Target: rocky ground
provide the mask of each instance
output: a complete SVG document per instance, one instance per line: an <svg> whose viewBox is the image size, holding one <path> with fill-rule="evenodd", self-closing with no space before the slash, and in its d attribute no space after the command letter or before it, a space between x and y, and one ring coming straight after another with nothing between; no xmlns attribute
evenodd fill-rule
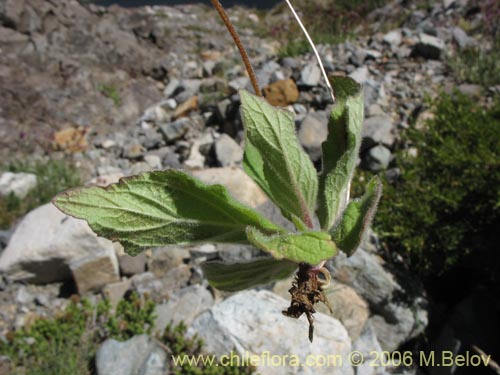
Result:
<svg viewBox="0 0 500 375"><path fill-rule="evenodd" d="M243 151L238 89L252 87L228 34L212 10L201 5L129 9L80 5L76 0L53 1L31 0L1 0L0 5L0 157L6 161L33 156L70 159L91 178L89 182L105 185L125 176L158 169L183 168L208 183L223 183L237 199L279 220L279 212L240 168ZM335 310L332 315L317 314L315 344L307 342L307 323L280 315L287 302L290 279L256 290L227 295L209 288L199 266L205 259L250 259L256 251L240 246L171 247L151 249L134 258L124 254L120 245L96 237L84 222L64 216L49 203L33 211L0 237L5 246L0 258L0 338L40 316L49 316L64 307L73 291L85 295L108 295L115 303L129 290L148 293L157 303L157 329L181 319L207 343L207 349L218 355L231 350L305 355L321 351L346 354L353 348L369 356L371 351L394 350L425 331L428 321L427 301L423 293L407 302L403 286L384 264L375 233L370 236L352 258L339 256L328 264L335 281L327 294ZM399 132L415 121L417 125L428 116L424 99L455 88L476 98L483 94L482 87L458 83L446 62L457 50L481 42L460 28L458 20L465 19L472 25L482 22L481 14L464 0L447 0L422 9L396 1L374 12L369 19L373 33L334 45L319 45L319 51L329 73L351 76L365 86L365 125L360 167L394 176L399 173L390 163ZM326 124L331 104L313 54L277 58L278 42L256 36L262 14L237 7L229 11L248 49L260 84L270 102L295 112L299 141L320 168L320 146L327 134ZM34 184L33 175L0 174L0 195L13 192L22 198ZM333 369L334 374L381 374L395 369L364 366L355 368L346 365ZM107 343L98 358L97 370L109 368L114 351L124 349ZM385 15L404 11L406 16L401 26L382 31ZM262 373L299 371L331 374L332 368L262 368ZM140 337L129 345L150 345ZM488 88L485 97L500 90L499 86ZM417 372L414 368L396 371Z"/></svg>

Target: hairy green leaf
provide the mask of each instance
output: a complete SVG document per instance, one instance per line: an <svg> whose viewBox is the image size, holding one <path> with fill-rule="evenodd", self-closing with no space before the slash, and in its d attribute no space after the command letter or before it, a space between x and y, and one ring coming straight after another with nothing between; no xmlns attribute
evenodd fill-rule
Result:
<svg viewBox="0 0 500 375"><path fill-rule="evenodd" d="M127 253L134 255L144 248L163 246L169 244L182 244L205 241L216 242L246 242L245 228L252 225L267 233L283 232L284 230L263 217L258 213L240 203L230 196L222 185L205 185L200 181L180 171L168 170L147 173L137 176L120 179L119 183L113 184L105 188L95 187L73 189L59 194L54 198L53 203L62 211L77 218L85 219L98 235L122 242Z"/></svg>
<svg viewBox="0 0 500 375"><path fill-rule="evenodd" d="M293 262L285 260L279 260L272 258L261 258L252 261L237 263L226 263L219 261L206 262L202 264L202 269L206 278L212 286L220 290L233 292L265 284L288 277L295 271L298 265Z"/></svg>
<svg viewBox="0 0 500 375"><path fill-rule="evenodd" d="M308 263L314 265L337 254L337 250L335 244L332 240L330 235L324 232L306 232L295 234L289 234L267 235L257 229L252 227L248 227L247 232L248 240L255 246L269 253L276 259L287 259L299 263Z"/></svg>
<svg viewBox="0 0 500 375"><path fill-rule="evenodd" d="M288 111L273 107L263 99L244 91L240 91L242 103L241 109L242 117L245 128L245 152L243 165L247 173L281 209L285 217L290 218L294 215L305 223L308 227L312 227L312 214L315 208L318 188L318 182L316 170L308 156L302 148L296 136L293 114Z"/></svg>
<svg viewBox="0 0 500 375"><path fill-rule="evenodd" d="M328 230L332 227L345 204L345 200L356 164L362 137L363 111L363 98L361 86L349 77L336 77L331 80L337 94L337 102L332 111L328 125L329 134L326 140L322 145L323 154L322 158L323 164L323 169L319 179L320 193L318 199L319 203L317 213L322 229Z"/></svg>
<svg viewBox="0 0 500 375"><path fill-rule="evenodd" d="M365 193L360 199L351 201L346 208L339 223L331 231L332 237L337 246L349 256L353 254L361 242L366 231L375 213L377 205L380 199L382 191L382 184L378 177L374 177L368 184Z"/></svg>

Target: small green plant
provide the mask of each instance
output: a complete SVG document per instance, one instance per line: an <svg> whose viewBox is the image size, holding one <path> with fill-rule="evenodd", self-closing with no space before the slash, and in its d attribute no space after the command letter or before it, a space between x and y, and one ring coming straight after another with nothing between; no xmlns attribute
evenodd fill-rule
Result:
<svg viewBox="0 0 500 375"><path fill-rule="evenodd" d="M0 229L7 229L19 218L31 210L50 201L54 195L62 190L78 186L82 184L82 177L71 164L65 161L50 160L45 162L40 161L32 163L21 163L9 165L3 168L11 172L23 172L32 173L37 176L37 185L24 199L20 199L12 194L0 198L0 212L3 212L0 216Z"/></svg>
<svg viewBox="0 0 500 375"><path fill-rule="evenodd" d="M363 100L362 87L353 80L345 77L333 77L332 81L337 97L337 102L331 113L328 138L323 144L323 170L319 176L309 158L299 143L295 130L294 116L288 111L273 107L262 98L240 90L242 118L245 130L244 170L280 209L283 215L295 225L296 231L290 232L232 198L222 185L207 185L183 172L174 170L158 171L123 179L105 188L98 187L80 188L58 194L52 202L62 211L75 217L85 219L97 234L122 243L127 254L134 255L147 248L175 244L190 244L204 242L249 243L271 256L249 262L229 264L209 261L203 265L204 274L213 286L222 290L237 291L288 276L298 268L297 276L291 289L291 305L283 314L297 319L304 313L310 324L309 339L313 339L313 321L314 305L319 302L328 303L322 289L329 280L328 270L323 267L326 260L337 255L339 249L350 255L356 250L374 213L381 194L381 184L377 177L369 181L362 199L349 201L350 185L360 148L363 119ZM231 33L241 53L256 93L261 93L243 47L233 27L219 2L212 0Z"/></svg>
<svg viewBox="0 0 500 375"><path fill-rule="evenodd" d="M198 359L203 357L206 358L212 357L203 352L203 341L196 336L190 338L186 337L187 326L182 322L175 326L170 324L166 327L160 339L166 346L170 348L172 357L180 358L185 357ZM199 360L196 364L191 361L184 361L176 364L172 371L174 375L247 375L254 373L254 369L250 366L239 366L235 365L223 366L216 363L209 364L208 361Z"/></svg>
<svg viewBox="0 0 500 375"><path fill-rule="evenodd" d="M155 313L155 305L153 301L147 299L143 300L139 297L137 293L133 292L129 298L129 300L123 299L118 303L115 314L109 317L106 324L106 328L109 332L109 336L118 340L126 340L138 334L151 334L154 325Z"/></svg>
<svg viewBox="0 0 500 375"><path fill-rule="evenodd" d="M119 89L112 85L106 84L99 84L96 89L100 92L105 96L112 100L115 106L116 107L120 107L122 103L122 100L120 94Z"/></svg>

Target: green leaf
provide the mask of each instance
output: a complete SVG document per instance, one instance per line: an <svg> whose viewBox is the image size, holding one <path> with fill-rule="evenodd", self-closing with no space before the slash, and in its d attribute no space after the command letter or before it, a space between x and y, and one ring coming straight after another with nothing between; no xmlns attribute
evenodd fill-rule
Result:
<svg viewBox="0 0 500 375"><path fill-rule="evenodd" d="M332 236L337 246L349 256L353 254L361 242L366 231L375 213L377 205L380 199L382 191L382 184L378 177L374 177L368 184L365 193L360 199L351 201L347 206L342 216L341 220L331 231Z"/></svg>
<svg viewBox="0 0 500 375"><path fill-rule="evenodd" d="M206 262L202 264L202 269L206 278L212 286L220 290L233 292L265 284L288 277L294 272L298 265L293 262L285 260L279 260L271 258L262 258L252 261L230 264L217 261Z"/></svg>
<svg viewBox="0 0 500 375"><path fill-rule="evenodd" d="M288 111L273 107L266 101L245 91L240 91L242 103L241 110L243 122L245 129L245 152L243 164L246 172L280 208L284 216L290 219L292 214L301 220L310 228L312 227L312 214L315 208L318 188L318 182L316 170L308 156L302 148L296 136L294 118L293 114Z"/></svg>
<svg viewBox="0 0 500 375"><path fill-rule="evenodd" d="M119 183L113 184L105 188L95 187L73 189L59 194L54 198L53 203L62 211L77 218L85 219L93 230L99 235L122 243L127 253L134 255L144 248L163 246L169 244L184 244L204 241L217 242L246 242L245 228L252 225L267 233L284 232L284 230L263 217L258 213L240 203L230 196L222 185L205 185L200 181L180 171L168 170L147 173L137 176L120 179Z"/></svg>
<svg viewBox="0 0 500 375"><path fill-rule="evenodd" d="M319 180L320 192L317 213L322 229L327 231L332 227L344 206L346 197L356 164L362 137L363 113L363 98L361 86L349 77L336 77L332 79L332 84L337 94L337 102L332 111L328 126L329 133L326 141L322 144L323 156L323 169Z"/></svg>
<svg viewBox="0 0 500 375"><path fill-rule="evenodd" d="M252 227L247 227L247 234L248 240L256 247L269 253L276 259L287 259L299 263L308 263L314 265L337 254L337 250L335 244L332 240L330 235L324 232L305 232L297 234L289 234L267 235L257 229Z"/></svg>

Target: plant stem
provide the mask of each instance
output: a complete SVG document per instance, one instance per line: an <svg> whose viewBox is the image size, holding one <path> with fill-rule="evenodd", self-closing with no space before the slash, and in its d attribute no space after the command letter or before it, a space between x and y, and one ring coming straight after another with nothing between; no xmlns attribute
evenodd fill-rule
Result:
<svg viewBox="0 0 500 375"><path fill-rule="evenodd" d="M318 52L313 41L312 40L307 31L301 20L293 7L289 0L285 0L287 4L299 25L306 37L315 55L319 65L320 69L325 80L326 85L334 103L335 101L334 91L330 83L327 75Z"/></svg>
<svg viewBox="0 0 500 375"><path fill-rule="evenodd" d="M254 71L251 64L247 53L233 25L220 2L217 0L211 0L212 4L216 9L231 35L239 51L242 58L250 79L256 95L258 96L262 96Z"/></svg>

